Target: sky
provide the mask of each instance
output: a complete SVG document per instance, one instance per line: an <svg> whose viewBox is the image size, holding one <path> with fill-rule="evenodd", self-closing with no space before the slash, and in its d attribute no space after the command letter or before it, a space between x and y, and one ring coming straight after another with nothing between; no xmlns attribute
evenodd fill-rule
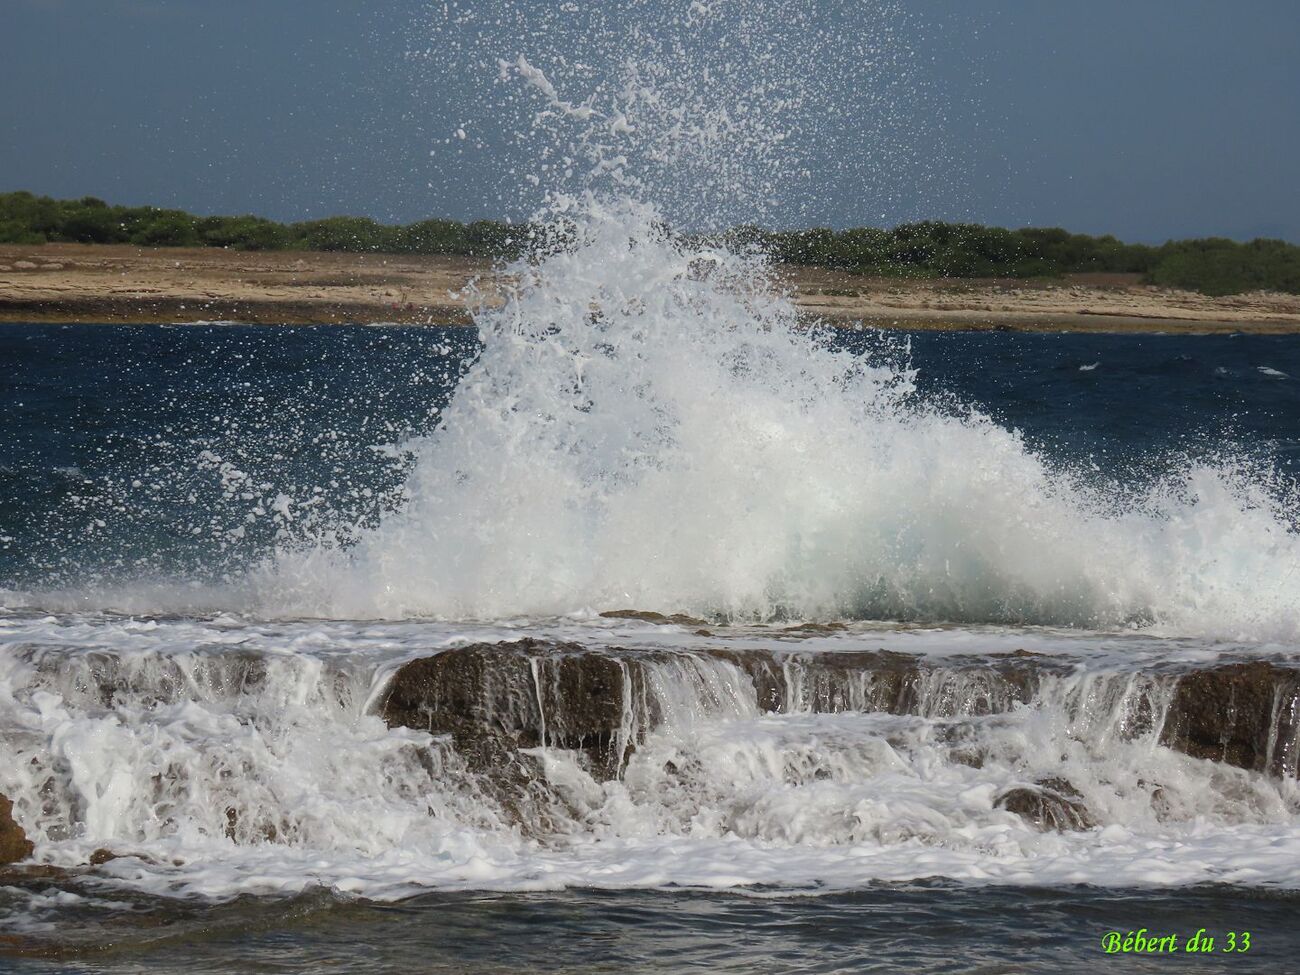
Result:
<svg viewBox="0 0 1300 975"><path fill-rule="evenodd" d="M916 219L953 219L1008 226L1054 226L1148 242L1191 236L1279 237L1300 243L1300 20L1293 0L1091 0L1087 3L1045 3L1040 0L838 0L807 5L824 36L844 39L844 50L819 62L818 123L803 127L798 178L777 179L752 221L770 225L880 226ZM466 219L527 216L526 149L518 145L516 115L485 112L496 92L487 47L509 62L525 50L536 65L559 73L568 47L590 54L601 46L569 12L592 2L458 1L492 30L474 49L458 43L442 4L412 0L3 0L0 37L0 191L21 189L61 197L97 196L114 203L171 206L202 213L256 213L286 221L347 213L404 222L433 216ZM851 38L879 38L893 54L861 71L845 62ZM780 39L786 1L767 4L770 35ZM696 42L692 64L720 50L717 36ZM491 19L505 4L515 10L514 20ZM664 0L663 9L689 8L692 0ZM798 61L798 31L785 54ZM759 8L757 0L710 0Z"/></svg>

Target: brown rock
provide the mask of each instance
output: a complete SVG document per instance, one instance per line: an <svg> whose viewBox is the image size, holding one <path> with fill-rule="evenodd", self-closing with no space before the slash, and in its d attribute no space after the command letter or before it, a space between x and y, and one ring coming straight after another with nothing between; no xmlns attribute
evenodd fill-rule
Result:
<svg viewBox="0 0 1300 975"><path fill-rule="evenodd" d="M574 751L583 768L598 782L615 778L637 742L623 740L625 699L630 700L639 719L652 726L661 720L657 705L647 695L643 663L658 656L650 651L593 650L572 644L556 644L527 639L512 643L480 644L450 649L399 667L386 690L380 713L389 726L402 726L448 736L457 757L475 776L475 788L507 818L541 835L561 830L577 811L562 790L553 789L542 773L538 757L526 751L541 745Z"/></svg>
<svg viewBox="0 0 1300 975"><path fill-rule="evenodd" d="M380 712L388 724L451 735L458 750L475 766L499 762L502 752L544 746L582 751L598 779L617 774L619 733L623 726L624 681L639 682L640 672L611 655L570 644L551 644L529 639L511 643L474 645L452 649L402 666L391 680Z"/></svg>
<svg viewBox="0 0 1300 975"><path fill-rule="evenodd" d="M885 650L809 652L805 651L711 650L713 656L728 660L748 674L754 682L759 709L779 713L804 708L823 714L858 710L896 714L919 714L946 717L1000 713L1031 699L1037 687L1037 672L1019 662L991 666L988 660L964 662L959 666L934 668L926 665L920 657Z"/></svg>
<svg viewBox="0 0 1300 975"><path fill-rule="evenodd" d="M675 614L667 615L652 611L647 611L624 609L603 612L599 614L602 618L635 620L662 625L699 626L706 626L706 621L683 614Z"/></svg>
<svg viewBox="0 0 1300 975"><path fill-rule="evenodd" d="M804 702L815 712L841 712L853 710L877 711L898 714L914 713L921 676L916 657L883 651L839 651L814 655L801 654L790 664L803 670Z"/></svg>
<svg viewBox="0 0 1300 975"><path fill-rule="evenodd" d="M756 704L760 711L774 713L782 712L787 706L786 686L782 665L770 652L764 651L717 649L709 649L708 655L733 665L751 680L754 688Z"/></svg>
<svg viewBox="0 0 1300 975"><path fill-rule="evenodd" d="M0 794L0 864L15 863L30 858L34 851L34 845L27 837L24 830L15 821L12 816L13 803L5 796Z"/></svg>
<svg viewBox="0 0 1300 975"><path fill-rule="evenodd" d="M975 769L982 769L986 760L986 754L978 749L966 748L959 748L949 752L948 759L951 763L965 766Z"/></svg>
<svg viewBox="0 0 1300 975"><path fill-rule="evenodd" d="M1286 777L1298 777L1300 741L1300 672L1263 661L1227 665L1180 676L1161 733L1161 743L1196 758L1222 762L1245 769Z"/></svg>
<svg viewBox="0 0 1300 975"><path fill-rule="evenodd" d="M995 808L1003 808L1020 816L1040 831L1080 831L1089 829L1097 825L1083 801L1079 792L1067 781L1057 778L1038 780L1033 786L1013 788L999 795L994 802Z"/></svg>
<svg viewBox="0 0 1300 975"><path fill-rule="evenodd" d="M161 862L150 855L138 852L117 853L107 848L99 848L92 852L89 859L90 866L99 866L119 859L130 858L138 860L148 864L157 865ZM182 865L183 861L173 861L173 865Z"/></svg>

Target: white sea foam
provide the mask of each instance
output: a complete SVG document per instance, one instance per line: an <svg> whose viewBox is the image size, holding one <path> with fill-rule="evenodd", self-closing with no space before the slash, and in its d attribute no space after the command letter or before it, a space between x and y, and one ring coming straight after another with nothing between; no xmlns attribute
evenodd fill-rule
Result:
<svg viewBox="0 0 1300 975"><path fill-rule="evenodd" d="M761 884L821 890L938 876L978 883L1163 886L1203 882L1300 887L1300 787L1295 783L1186 757L1158 744L1161 691L1147 675L1187 654L1166 641L1046 632L875 629L800 638L791 646L808 655L869 644L946 656L1032 647L1075 661L1077 668L1053 668L1029 704L991 715L955 689L961 672L922 685L920 714L812 713L793 682L788 710L764 715L750 687L720 658L650 668L660 715L614 781L592 780L571 752L553 747L529 751L539 789L552 798L535 823L508 815L444 738L383 724L374 700L398 662L445 645L524 634L647 647L771 646L783 631L754 627L701 639L685 627L602 620L528 621L471 629L438 624L264 623L225 619L140 621L76 616L0 620L1 792L10 795L43 863L80 865L99 847L124 855L96 873L108 885L175 895L287 894L315 885L382 900L425 889L694 886L724 888ZM1097 823L1080 833L1041 832L995 803L1000 792L1047 777L1069 780ZM1157 724L1141 730L1150 703Z"/></svg>
<svg viewBox="0 0 1300 975"><path fill-rule="evenodd" d="M549 615L624 607L746 618L875 618L1148 627L1179 636L1293 640L1300 637L1295 599L1300 550L1283 493L1223 464L1189 464L1180 476L1140 489L1081 480L1032 451L1016 434L977 414L935 407L914 396L909 374L833 348L769 283L761 259L674 240L648 205L587 197L560 205L565 244L535 263L515 266L519 282L505 306L477 316L484 347L431 436L418 446L406 504L348 551L287 552L259 582L263 612L351 617L497 618L514 614Z"/></svg>

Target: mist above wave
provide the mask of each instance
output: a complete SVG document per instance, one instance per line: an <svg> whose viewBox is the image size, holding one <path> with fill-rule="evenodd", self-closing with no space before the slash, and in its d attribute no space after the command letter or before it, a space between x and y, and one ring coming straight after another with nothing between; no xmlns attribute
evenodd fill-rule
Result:
<svg viewBox="0 0 1300 975"><path fill-rule="evenodd" d="M901 36L902 14L889 2L849 8L794 5L779 19L763 3L648 4L542 12L504 1L478 11L451 6L439 31L494 75L482 92L482 122L503 130L524 156L509 174L543 192L530 255L505 270L516 282L504 305L475 315L483 346L430 435L417 445L403 504L347 548L284 551L258 580L261 609L338 616L494 618L632 607L745 620L875 618L1120 627L1140 624L1193 635L1289 639L1300 635L1291 597L1300 548L1286 511L1288 490L1224 464L1190 463L1169 479L1140 488L1080 478L977 411L925 401L907 367L840 349L816 323L801 321L762 254L681 237L669 229L761 218L788 187L819 207L844 189L827 173L810 183L808 146L820 139L823 154L851 136L839 115L852 88L856 113L869 118L837 155L869 198L872 167L893 164L900 117L909 117L919 55Z"/></svg>

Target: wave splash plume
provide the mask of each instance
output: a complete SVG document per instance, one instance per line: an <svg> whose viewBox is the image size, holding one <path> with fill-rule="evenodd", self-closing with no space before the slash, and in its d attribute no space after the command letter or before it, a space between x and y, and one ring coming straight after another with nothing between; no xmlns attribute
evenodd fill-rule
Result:
<svg viewBox="0 0 1300 975"><path fill-rule="evenodd" d="M352 617L489 618L634 608L743 620L783 618L1063 624L1099 628L1147 626L1182 635L1285 640L1300 636L1293 594L1300 549L1290 514L1294 488L1225 463L1193 462L1155 484L1129 488L1049 460L980 412L921 399L900 356L854 356L816 323L801 321L762 254L679 235L668 227L720 225L737 203L761 216L781 185L806 177L803 145L820 138L837 147L854 177L871 186L871 166L889 159L907 109L901 87L926 92L915 56L893 31L903 15L887 3L856 13L857 32L834 31L835 18L797 9L777 27L759 4L631 5L616 26L600 11L571 14L596 20L578 32L558 13L523 23L509 3L492 16L462 10L441 29L497 72L491 112L520 134L522 184L544 188L531 254L506 270L515 281L503 307L477 311L482 350L430 436L418 445L403 505L347 551L283 552L259 582L261 611ZM877 120L864 144L842 144L830 121L850 78ZM808 185L804 197L825 203L827 193ZM576 47L557 51L552 34Z"/></svg>
<svg viewBox="0 0 1300 975"><path fill-rule="evenodd" d="M510 268L517 281L504 307L477 313L483 347L432 435L419 444L405 504L348 550L283 553L262 586L275 612L353 617L556 615L627 607L749 620L866 618L1111 627L1149 624L1184 635L1290 639L1300 632L1291 594L1300 547L1276 485L1257 482L1229 466L1201 463L1141 491L1085 478L1046 459L983 414L919 398L909 370L838 348L829 331L799 320L761 256L692 243L671 233L648 204L590 195L556 200L548 253Z"/></svg>

